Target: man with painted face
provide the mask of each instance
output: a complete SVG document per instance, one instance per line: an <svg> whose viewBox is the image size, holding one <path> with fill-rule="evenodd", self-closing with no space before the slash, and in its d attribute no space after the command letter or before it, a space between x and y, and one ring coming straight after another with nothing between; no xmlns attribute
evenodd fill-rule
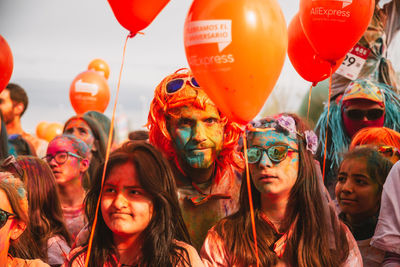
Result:
<svg viewBox="0 0 400 267"><path fill-rule="evenodd" d="M400 130L400 101L399 96L395 93L386 85L367 79L359 79L350 83L343 95L330 102L328 129L326 130L328 109L326 107L319 119L315 130L319 133L319 150L317 154L323 168L324 151L326 134L328 130L325 168L325 184L332 196L335 182L335 173L342 159L341 155L347 151L352 137L360 130L366 127L386 127L398 131Z"/></svg>
<svg viewBox="0 0 400 267"><path fill-rule="evenodd" d="M200 249L208 230L220 219L236 211L238 207L238 199L241 180L240 177L244 162L236 148L241 131L237 124L231 122L221 113L201 88L189 70L184 69L166 77L157 87L152 101L148 118L149 141L163 152L166 158L170 161L178 188L179 201L183 216L193 243L196 248Z"/></svg>

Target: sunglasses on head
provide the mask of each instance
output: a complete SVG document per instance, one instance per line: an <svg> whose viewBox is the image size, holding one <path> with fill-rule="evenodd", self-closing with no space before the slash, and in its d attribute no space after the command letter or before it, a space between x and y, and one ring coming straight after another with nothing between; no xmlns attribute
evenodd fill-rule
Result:
<svg viewBox="0 0 400 267"><path fill-rule="evenodd" d="M262 156L264 151L266 152L270 160L274 163L278 163L286 159L287 155L288 155L288 151L298 152L298 150L294 149L287 145L274 145L267 148L255 147L251 147L247 149L247 153L248 161L251 165L252 164L259 162Z"/></svg>
<svg viewBox="0 0 400 267"><path fill-rule="evenodd" d="M186 77L184 78L179 78L173 79L167 82L166 87L166 91L168 94L172 94L178 91L183 88L187 81L188 82L189 82L192 87L196 88L200 88L199 84L197 82L194 77Z"/></svg>
<svg viewBox="0 0 400 267"><path fill-rule="evenodd" d="M371 120L376 120L382 117L384 113L384 110L382 109L371 109L367 110L351 109L346 109L345 112L348 118L352 120L357 120L355 121L363 120L365 116L368 120L373 121Z"/></svg>
<svg viewBox="0 0 400 267"><path fill-rule="evenodd" d="M1 208L0 211L0 229L4 226L10 217L16 217L18 216L14 214L3 210Z"/></svg>
<svg viewBox="0 0 400 267"><path fill-rule="evenodd" d="M392 157L395 153L398 156L400 156L400 152L399 151L396 147L388 146L379 146L378 148L378 152L382 154L383 156L388 157Z"/></svg>

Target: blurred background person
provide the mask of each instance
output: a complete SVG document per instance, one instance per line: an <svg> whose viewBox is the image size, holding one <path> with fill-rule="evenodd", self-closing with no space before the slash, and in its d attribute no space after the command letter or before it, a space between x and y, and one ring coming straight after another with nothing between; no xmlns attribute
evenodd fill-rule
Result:
<svg viewBox="0 0 400 267"><path fill-rule="evenodd" d="M47 142L32 135L28 133L23 130L21 122L21 118L25 112L28 106L29 101L27 95L25 91L22 87L17 84L13 83L9 83L5 89L0 93L0 109L2 110L4 119L9 137L15 135L19 135L28 142L32 148L32 155L37 155L41 157L45 156L47 146Z"/></svg>
<svg viewBox="0 0 400 267"><path fill-rule="evenodd" d="M82 228L85 226L86 220L83 207L83 202L85 195L85 191L82 185L82 179L89 167L89 161L88 159L89 149L85 142L71 135L59 135L51 141L50 140L45 159L49 165L55 177L60 198L63 213L68 231L73 240Z"/></svg>

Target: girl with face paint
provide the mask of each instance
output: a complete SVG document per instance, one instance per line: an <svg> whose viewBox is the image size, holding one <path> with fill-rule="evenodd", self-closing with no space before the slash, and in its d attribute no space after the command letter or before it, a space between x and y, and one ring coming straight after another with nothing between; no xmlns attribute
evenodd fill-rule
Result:
<svg viewBox="0 0 400 267"><path fill-rule="evenodd" d="M0 266L21 266L44 267L49 266L38 259L34 260L29 259L38 258L38 256L33 252L38 250L34 241L32 242L31 230L29 226L28 205L27 195L22 181L14 177L11 173L5 172L0 172Z"/></svg>
<svg viewBox="0 0 400 267"><path fill-rule="evenodd" d="M313 156L316 149L317 142L315 134L307 129L303 122L295 114L281 114L274 117L268 117L249 126L247 138L248 145L247 152L250 172L252 203L254 208L259 262L261 266L298 266L302 267L317 266L362 266L361 258L356 244L350 232L344 224L339 221L333 207L329 205ZM240 207L238 212L222 220L209 231L200 254L206 266L256 266L255 248L250 215L249 195L247 189L246 177L244 176L240 194Z"/></svg>
<svg viewBox="0 0 400 267"><path fill-rule="evenodd" d="M100 166L85 199L85 209L89 224L88 228L92 230L94 234L88 267L107 266L132 266L199 267L203 266L200 258L195 249L190 245L189 236L180 211L177 196L173 175L168 163L156 149L146 142L142 141L132 141L126 143L110 154L103 186L102 185L102 177L104 165ZM69 254L65 267L81 267L85 266L89 241L88 240ZM97 215L97 223L94 229L94 222L96 215L96 206L100 197L100 205Z"/></svg>
<svg viewBox="0 0 400 267"><path fill-rule="evenodd" d="M381 266L384 256L384 252L374 248L369 245L377 224L382 190L386 178L393 164L372 147L358 147L347 153L344 157L339 169L336 187L335 191L337 200L341 210L339 217L348 225L354 236L357 241L363 260L364 266Z"/></svg>
<svg viewBox="0 0 400 267"><path fill-rule="evenodd" d="M53 173L56 181L66 225L69 232L73 239L74 239L85 224L85 218L82 204L85 196L85 191L82 185L82 179L89 167L89 162L88 158L89 148L83 141L71 135L63 135L55 137L49 144L45 158Z"/></svg>

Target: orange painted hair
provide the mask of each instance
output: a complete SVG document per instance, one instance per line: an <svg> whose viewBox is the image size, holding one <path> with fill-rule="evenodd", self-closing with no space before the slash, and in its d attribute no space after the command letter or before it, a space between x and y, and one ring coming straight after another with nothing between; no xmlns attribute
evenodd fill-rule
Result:
<svg viewBox="0 0 400 267"><path fill-rule="evenodd" d="M349 150L351 150L355 147L361 145L371 144L382 145L386 145L394 147L400 149L400 133L396 131L389 128L383 127L367 127L360 130L354 135L350 144Z"/></svg>
<svg viewBox="0 0 400 267"><path fill-rule="evenodd" d="M186 78L190 79L193 73L187 69L179 69L174 73L164 78L156 88L154 93L154 97L151 103L148 118L147 126L149 130L149 142L158 148L164 153L168 160L173 161L183 174L183 172L179 165L176 152L173 145L173 142L167 128L167 118L174 116L172 109L190 105L197 108L205 109L206 105L215 105L201 88L195 88L187 83L179 90L173 93L167 93L166 86L169 81L178 78ZM239 170L243 169L243 160L241 154L236 149L242 131L238 124L230 121L220 112L221 121L224 125L224 140L223 147L216 161L216 173L215 182L218 183L226 170L231 170L230 165Z"/></svg>

